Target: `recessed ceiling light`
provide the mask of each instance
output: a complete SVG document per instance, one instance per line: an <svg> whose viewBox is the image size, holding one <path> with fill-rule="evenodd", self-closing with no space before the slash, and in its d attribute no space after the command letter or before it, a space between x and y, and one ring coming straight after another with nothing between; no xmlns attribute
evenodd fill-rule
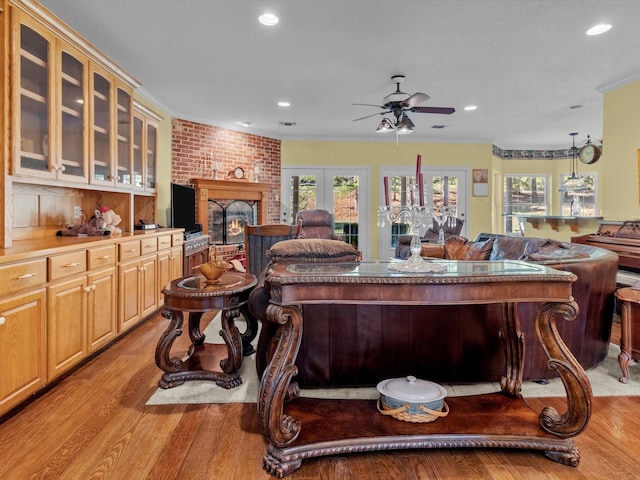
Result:
<svg viewBox="0 0 640 480"><path fill-rule="evenodd" d="M264 25L267 26L272 26L276 25L279 21L279 18L275 15L270 13L266 13L259 16L259 22Z"/></svg>
<svg viewBox="0 0 640 480"><path fill-rule="evenodd" d="M599 24L601 25L596 25L587 30L587 35L598 35L607 32L613 27L609 24Z"/></svg>
<svg viewBox="0 0 640 480"><path fill-rule="evenodd" d="M251 122L236 122L240 125L244 127L249 127L251 124Z"/></svg>
<svg viewBox="0 0 640 480"><path fill-rule="evenodd" d="M278 101L278 106L283 107L288 107L290 106L290 102L284 101L280 101L279 103Z"/></svg>
<svg viewBox="0 0 640 480"><path fill-rule="evenodd" d="M477 106L475 105L471 105L464 107L464 110L467 111L472 111L477 109Z"/></svg>

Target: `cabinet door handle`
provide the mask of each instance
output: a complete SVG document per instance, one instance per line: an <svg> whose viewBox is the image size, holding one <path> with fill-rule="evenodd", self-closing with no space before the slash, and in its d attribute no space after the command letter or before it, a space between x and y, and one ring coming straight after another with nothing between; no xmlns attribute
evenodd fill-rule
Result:
<svg viewBox="0 0 640 480"><path fill-rule="evenodd" d="M91 290L92 289L91 286L86 286L88 287L84 287L84 291L87 293L89 293Z"/></svg>
<svg viewBox="0 0 640 480"><path fill-rule="evenodd" d="M38 274L34 273L28 273L21 275L17 277L18 280L31 278L36 276Z"/></svg>
<svg viewBox="0 0 640 480"><path fill-rule="evenodd" d="M132 249L127 250L127 252L136 252L137 250L136 248L132 248Z"/></svg>
<svg viewBox="0 0 640 480"><path fill-rule="evenodd" d="M76 267L80 265L78 262L74 262L72 263L68 263L70 264L63 265L63 268L71 268Z"/></svg>
<svg viewBox="0 0 640 480"><path fill-rule="evenodd" d="M0 318L0 326L5 324L6 320L7 319L3 316L1 317Z"/></svg>
<svg viewBox="0 0 640 480"><path fill-rule="evenodd" d="M106 255L98 257L99 260L105 260L110 258L112 256L108 255Z"/></svg>

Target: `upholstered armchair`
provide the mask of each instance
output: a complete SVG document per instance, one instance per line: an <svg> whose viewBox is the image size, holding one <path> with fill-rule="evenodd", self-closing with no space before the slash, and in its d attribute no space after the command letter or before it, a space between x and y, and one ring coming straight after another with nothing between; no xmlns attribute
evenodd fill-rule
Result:
<svg viewBox="0 0 640 480"><path fill-rule="evenodd" d="M449 237L461 234L460 233L464 222L462 219L455 217L449 217L443 225L445 241ZM411 255L410 246L412 235L404 235L399 237L398 244L395 250L395 258L406 259ZM433 219L432 224L421 239L421 243L437 243L438 239L439 224Z"/></svg>
<svg viewBox="0 0 640 480"><path fill-rule="evenodd" d="M344 240L344 237L334 233L334 224L332 214L326 210L318 209L311 210L306 210L298 212L298 221L301 225L301 228L299 238L313 238L339 240Z"/></svg>

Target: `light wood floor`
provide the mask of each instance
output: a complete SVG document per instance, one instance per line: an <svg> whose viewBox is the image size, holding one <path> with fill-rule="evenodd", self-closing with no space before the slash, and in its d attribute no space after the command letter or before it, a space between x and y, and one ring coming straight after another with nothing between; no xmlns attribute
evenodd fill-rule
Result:
<svg viewBox="0 0 640 480"><path fill-rule="evenodd" d="M159 314L21 411L0 424L0 478L5 480L54 479L84 480L97 479L135 480L139 479L246 480L271 478L261 468L266 443L259 431L256 410L254 404L145 406L145 402L156 388L160 373L154 362L154 348L166 321ZM581 464L576 468L560 465L545 458L542 454L517 451L482 450L400 451L391 453L372 453L309 460L289 478L293 480L368 479L555 479L627 479L640 478L640 397L594 398L593 413L589 426L576 440L581 456ZM534 399L529 402L538 411L546 404L564 412L564 401L559 399ZM618 341L620 334L618 325L611 339Z"/></svg>

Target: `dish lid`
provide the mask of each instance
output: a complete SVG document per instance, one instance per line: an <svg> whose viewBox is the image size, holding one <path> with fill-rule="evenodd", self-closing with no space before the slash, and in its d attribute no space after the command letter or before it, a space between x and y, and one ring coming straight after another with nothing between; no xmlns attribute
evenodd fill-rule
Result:
<svg viewBox="0 0 640 480"><path fill-rule="evenodd" d="M405 378L396 378L384 380L378 383L377 390L382 394L400 401L413 402L430 402L439 400L446 397L447 393L446 389L440 385L430 381L418 379L414 376L409 375Z"/></svg>

